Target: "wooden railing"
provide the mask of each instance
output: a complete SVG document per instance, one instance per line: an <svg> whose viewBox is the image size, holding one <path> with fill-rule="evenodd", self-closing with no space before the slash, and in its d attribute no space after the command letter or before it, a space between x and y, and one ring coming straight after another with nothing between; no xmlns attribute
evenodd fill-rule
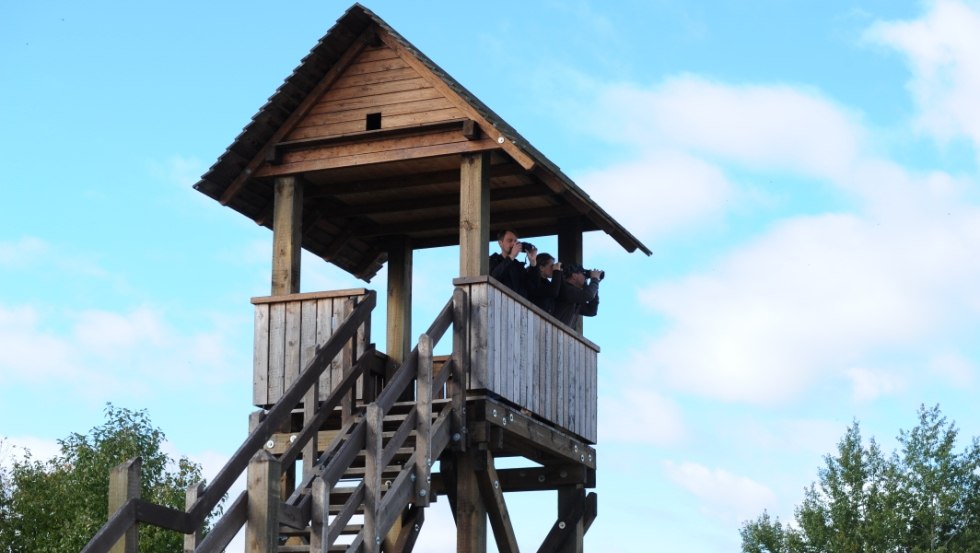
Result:
<svg viewBox="0 0 980 553"><path fill-rule="evenodd" d="M136 523L147 523L190 535L197 532L240 475L249 467L250 474L269 464L261 454L266 443L274 433L281 428L302 400L318 397L318 380L334 358L346 347L351 347L359 329L368 320L376 302L375 292L369 292L364 299L348 310L349 314L323 346L318 348L306 367L275 404L255 425L247 438L194 503L185 511L158 505L137 498L131 499L110 516L108 521L83 549L81 553L106 553ZM360 355L357 363L352 365L327 402L307 401L308 408L315 412L304 421L304 427L289 454L294 461L301 448L308 448L324 418L336 408L374 356L370 350ZM223 550L245 522L246 518L260 515L248 512L247 492L244 492L231 503L224 515L196 550L200 552L217 552ZM278 532L278 523L273 525Z"/></svg>
<svg viewBox="0 0 980 553"><path fill-rule="evenodd" d="M465 291L468 312L467 349L468 390L485 390L528 410L594 444L597 438L597 362L598 346L492 278L484 276L456 279L453 284Z"/></svg>

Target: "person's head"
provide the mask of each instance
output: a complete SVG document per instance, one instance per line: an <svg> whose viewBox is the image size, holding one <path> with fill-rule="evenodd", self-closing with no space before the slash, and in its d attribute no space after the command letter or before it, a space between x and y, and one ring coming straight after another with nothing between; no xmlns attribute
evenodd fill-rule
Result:
<svg viewBox="0 0 980 553"><path fill-rule="evenodd" d="M510 255L511 251L516 243L518 242L518 238L517 234L510 230L503 230L498 233L498 242L502 254L506 255Z"/></svg>
<svg viewBox="0 0 980 553"><path fill-rule="evenodd" d="M586 282L586 278L583 270L581 266L574 264L566 264L564 275L565 282L566 282L578 288L583 288Z"/></svg>
<svg viewBox="0 0 980 553"><path fill-rule="evenodd" d="M551 279L555 268L555 260L553 256L547 253L541 253L537 255L537 266L542 277Z"/></svg>

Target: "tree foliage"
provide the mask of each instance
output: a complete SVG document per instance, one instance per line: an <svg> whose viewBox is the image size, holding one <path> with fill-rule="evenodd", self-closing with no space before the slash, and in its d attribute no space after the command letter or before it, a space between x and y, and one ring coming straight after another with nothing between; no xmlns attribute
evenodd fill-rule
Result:
<svg viewBox="0 0 980 553"><path fill-rule="evenodd" d="M783 524L765 512L756 520L744 523L740 530L743 553L760 553L957 552L980 552L980 443L975 437L961 453L954 451L958 430L941 413L938 406L919 409L919 423L910 431L899 431L899 449L886 457L873 439L864 447L857 421L853 423L839 443L836 455L825 456L826 466L819 471L819 481L805 489L803 501L795 511L795 525Z"/></svg>
<svg viewBox="0 0 980 553"><path fill-rule="evenodd" d="M133 411L108 404L105 409L105 422L85 435L74 433L59 442L60 453L48 461L35 460L29 453L23 460L15 461L7 472L0 471L0 553L78 553L107 520L109 474L112 467L138 456L142 458L141 497L147 500L183 510L186 488L201 481L201 467L184 457L174 461L161 449L166 438L162 431L152 425L145 410ZM140 551L154 553L182 551L182 534L148 525L140 525Z"/></svg>

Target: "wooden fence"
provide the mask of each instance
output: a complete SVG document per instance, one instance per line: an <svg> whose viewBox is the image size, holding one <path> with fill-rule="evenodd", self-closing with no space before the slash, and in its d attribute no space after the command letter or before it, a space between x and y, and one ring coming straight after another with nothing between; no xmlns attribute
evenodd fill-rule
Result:
<svg viewBox="0 0 980 553"><path fill-rule="evenodd" d="M490 277L457 278L453 283L466 292L469 314L468 330L469 390L486 390L536 414L592 443L596 443L597 387L597 357L599 347Z"/></svg>
<svg viewBox="0 0 980 553"><path fill-rule="evenodd" d="M255 309L253 376L253 404L264 407L275 404L314 356L317 348L325 344L356 304L364 299L369 292L365 289L345 290L252 298ZM319 380L319 400L324 400L336 386L344 373L370 342L370 321L359 327L356 339L337 356Z"/></svg>

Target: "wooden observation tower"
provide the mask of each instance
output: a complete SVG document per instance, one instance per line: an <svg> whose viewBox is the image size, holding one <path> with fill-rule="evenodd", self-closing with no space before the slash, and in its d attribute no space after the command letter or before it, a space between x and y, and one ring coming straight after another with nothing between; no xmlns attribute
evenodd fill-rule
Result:
<svg viewBox="0 0 980 553"><path fill-rule="evenodd" d="M488 276L489 241L498 230L513 229L523 236L557 236L559 260L582 263L582 232L604 230L628 251L651 252L504 121L372 12L356 3L336 22L194 188L273 231L271 296L252 299L255 311L254 404L262 409L250 419L250 435L209 487L190 491L185 512L129 498L85 549L92 552L124 547L135 522L156 524L186 533L185 551L221 551L244 524L248 553L303 551L410 552L423 525L425 508L441 496L449 502L457 526L457 552L486 552L488 520L499 552L519 551L504 497L511 492L555 490L558 504L550 532L536 551L582 552L584 535L596 515L595 470L598 346ZM452 296L428 329L415 340L411 331L412 266L415 249L459 245L459 273ZM375 292L365 289L299 293L301 247L367 282L387 264L386 346L383 353L370 341ZM249 485L202 540L201 525L235 480L246 469ZM496 458L526 458L526 468L497 469ZM451 355L432 354L440 338L451 343Z"/></svg>

